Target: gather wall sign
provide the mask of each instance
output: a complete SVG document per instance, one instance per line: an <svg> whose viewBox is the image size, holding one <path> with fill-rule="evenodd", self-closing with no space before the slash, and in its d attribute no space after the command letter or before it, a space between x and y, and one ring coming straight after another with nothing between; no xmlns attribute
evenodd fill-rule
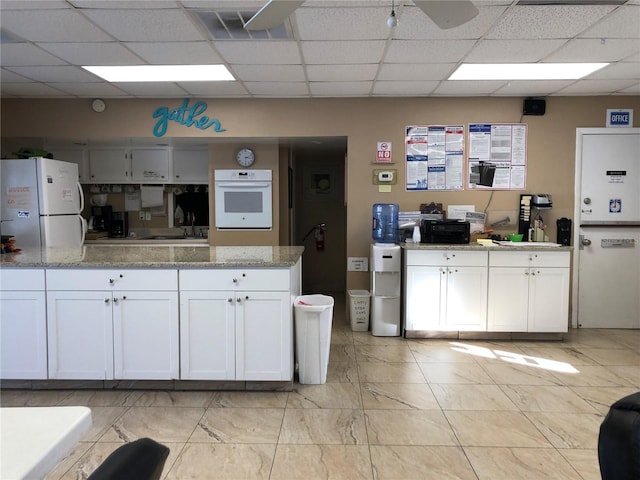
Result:
<svg viewBox="0 0 640 480"><path fill-rule="evenodd" d="M167 106L158 107L153 113L153 118L157 119L153 129L154 136L161 137L165 135L167 130L169 121L173 121L183 126L197 128L201 130L206 130L211 128L214 132L223 132L227 130L221 127L220 120L202 114L207 110L207 104L202 101L196 101L193 105L189 106L189 99L185 98L181 106L170 110Z"/></svg>

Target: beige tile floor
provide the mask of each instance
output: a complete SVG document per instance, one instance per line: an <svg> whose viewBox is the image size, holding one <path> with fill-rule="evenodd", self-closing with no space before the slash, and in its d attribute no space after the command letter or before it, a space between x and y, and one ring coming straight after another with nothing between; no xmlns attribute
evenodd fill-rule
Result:
<svg viewBox="0 0 640 480"><path fill-rule="evenodd" d="M164 470L164 479L284 479L349 479L447 479L480 480L511 479L569 479L596 480L600 478L596 452L599 427L610 403L640 389L640 331L608 330L574 330L564 342L510 342L419 340L371 336L369 332L352 332L345 319L343 301L335 307L328 377L325 385L295 385L292 392L192 391L44 391L4 390L0 397L3 406L86 405L92 409L94 427L46 479L84 479L120 444L142 437L151 437L172 449Z"/></svg>

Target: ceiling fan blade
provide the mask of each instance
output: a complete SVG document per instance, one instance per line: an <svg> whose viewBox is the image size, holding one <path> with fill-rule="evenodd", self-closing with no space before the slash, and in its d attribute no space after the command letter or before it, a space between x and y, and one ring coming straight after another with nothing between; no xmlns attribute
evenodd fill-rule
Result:
<svg viewBox="0 0 640 480"><path fill-rule="evenodd" d="M440 29L447 29L456 27L462 25L476 17L479 11L470 0L414 0L414 4L424 12Z"/></svg>
<svg viewBox="0 0 640 480"><path fill-rule="evenodd" d="M280 24L301 5L305 2L304 1L280 0L270 0L243 26L247 30L263 30L272 28Z"/></svg>

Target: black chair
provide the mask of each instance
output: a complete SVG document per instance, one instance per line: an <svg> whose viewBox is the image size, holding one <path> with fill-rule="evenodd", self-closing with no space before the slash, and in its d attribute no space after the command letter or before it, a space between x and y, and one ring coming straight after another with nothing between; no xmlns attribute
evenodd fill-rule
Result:
<svg viewBox="0 0 640 480"><path fill-rule="evenodd" d="M169 448L148 438L143 438L123 445L110 454L98 468L89 476L87 480L159 480L163 470L165 462L170 452Z"/></svg>
<svg viewBox="0 0 640 480"><path fill-rule="evenodd" d="M602 480L640 480L640 391L619 400L612 405L600 428L598 443L598 456Z"/></svg>

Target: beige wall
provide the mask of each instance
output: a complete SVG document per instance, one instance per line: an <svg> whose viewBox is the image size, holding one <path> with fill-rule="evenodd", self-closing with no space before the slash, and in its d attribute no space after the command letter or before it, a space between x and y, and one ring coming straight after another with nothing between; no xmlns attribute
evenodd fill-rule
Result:
<svg viewBox="0 0 640 480"><path fill-rule="evenodd" d="M207 115L219 119L225 132L202 131L170 122L166 137L199 137L211 142L222 139L283 138L302 136L344 136L348 137L347 186L347 256L367 256L370 241L371 205L377 202L398 202L402 210L414 210L422 203L433 201L448 204L474 204L477 210L484 210L491 193L470 191L431 193L405 191L402 183L405 173L403 158L404 126L415 124L467 124L471 122L524 122L528 124L528 165L527 192L543 192L553 195L554 207L545 218L551 239L555 239L555 220L560 217L572 217L574 181L575 129L579 127L604 127L606 108L635 108L635 126L639 126L640 96L610 96L606 97L548 97L545 116L521 116L523 98L392 98L370 99L207 99ZM178 107L183 100L107 100L107 110L99 115L90 109L90 100L29 100L3 99L2 104L2 137L17 137L71 139L112 139L122 137L152 137L153 111L160 106ZM400 180L391 193L379 193L371 178L377 141L393 141L394 159ZM489 210L515 210L521 191L496 191ZM368 288L368 275L360 272L350 272L347 278L347 288ZM281 239L272 238L275 245ZM273 168L279 168L274 159Z"/></svg>

